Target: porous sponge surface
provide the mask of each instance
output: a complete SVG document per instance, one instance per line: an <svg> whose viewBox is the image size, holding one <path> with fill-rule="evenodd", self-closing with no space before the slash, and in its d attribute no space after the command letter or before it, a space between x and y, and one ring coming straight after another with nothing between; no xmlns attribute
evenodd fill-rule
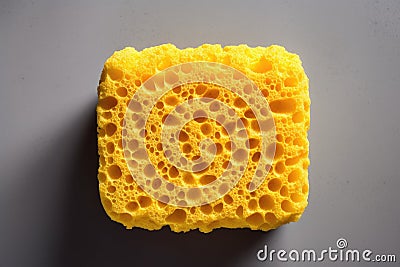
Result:
<svg viewBox="0 0 400 267"><path fill-rule="evenodd" d="M310 102L308 88L308 81L297 55L287 52L283 47L277 46L250 48L245 45L221 47L220 45L203 45L197 48L178 49L171 43L138 51L129 47L114 53L105 63L98 89L99 102L97 108L98 132L98 144L100 163L98 176L101 201L106 212L114 220L121 223L128 228L137 227L153 230L169 225L172 230L177 232L198 229L203 232L209 232L218 227L239 228L245 227L267 231L286 223L298 220L307 205L308 189L308 147L307 132L310 121ZM204 83L196 83L184 84L169 91L156 102L146 122L144 122L146 151L155 170L161 177L178 185L190 187L199 187L215 181L227 167L232 153L232 143L225 128L211 118L198 118L185 124L179 136L179 146L183 155L189 160L196 160L200 154L199 146L204 138L210 138L215 144L215 158L209 167L197 172L184 171L170 163L163 153L163 147L160 141L161 129L167 115L179 104L190 99L205 97L216 99L230 106L237 113L246 129L248 137L249 161L242 177L235 187L221 198L205 205L189 207L177 207L155 199L141 189L136 182L129 168L134 169L136 161L127 162L124 156L124 147L135 146L134 142L124 144L122 134L127 107L136 91L153 75L171 66L195 61L205 61L225 64L240 71L255 83L269 103L275 125L276 135L276 149L271 168L261 186L251 193L248 187L260 157L261 142L259 136L260 129L255 117L247 103L233 92L216 84Z"/></svg>

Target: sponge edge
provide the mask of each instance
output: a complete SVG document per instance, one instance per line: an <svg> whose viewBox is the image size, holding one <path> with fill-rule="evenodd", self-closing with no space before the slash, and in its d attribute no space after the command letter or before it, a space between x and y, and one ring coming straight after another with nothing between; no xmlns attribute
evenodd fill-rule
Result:
<svg viewBox="0 0 400 267"><path fill-rule="evenodd" d="M282 46L259 47L251 48L245 45L223 47L206 44L196 48L177 49L172 43L145 49L139 52L130 47L114 53L105 63L98 88L97 122L98 126L99 171L98 175L100 196L103 207L112 220L122 223L127 228L139 227L151 230L159 229L167 224L175 232L197 229L203 232L209 232L218 227L256 229L267 231L286 223L297 221L307 205L308 191L308 146L307 133L310 121L310 102L307 79L298 56L288 52ZM194 207L179 207L166 204L151 197L139 187L129 169L135 167L135 161L127 162L124 156L124 147L136 144L124 144L122 134L125 113L132 97L145 81L166 68L180 64L198 61L205 61L225 64L240 71L255 83L269 103L275 124L276 138L276 149L271 168L263 183L254 192L250 192L247 187L255 170L261 148L257 133L257 125L252 116L247 113L249 106L231 92L214 84L196 83L183 85L168 92L159 99L151 113L145 126L146 132L157 136L165 114L169 113L174 105L188 99L209 96L229 104L239 115L248 130L250 150L249 155L249 162L242 178L235 187L221 198L208 204ZM211 138L217 145L216 163L203 171L194 173L182 171L163 158L163 149L154 137L146 141L146 149L157 173L166 179L177 184L195 187L207 184L218 178L231 154L231 145L222 128L211 119L188 122L183 129L184 134L179 140L181 150L187 158L192 159L199 155L198 143L205 138Z"/></svg>

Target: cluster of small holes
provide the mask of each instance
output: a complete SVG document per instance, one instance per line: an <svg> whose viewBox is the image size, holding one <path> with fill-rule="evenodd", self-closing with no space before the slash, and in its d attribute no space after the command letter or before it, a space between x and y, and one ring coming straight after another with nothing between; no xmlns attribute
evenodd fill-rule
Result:
<svg viewBox="0 0 400 267"><path fill-rule="evenodd" d="M308 192L308 184L304 178L309 164L308 157L308 142L305 134L309 126L309 115L310 103L299 89L304 79L302 72L299 74L289 71L279 79L274 73L285 71L281 69L276 70L272 59L262 56L251 64L249 68L241 70L251 76L269 102L274 117L277 135L276 151L273 165L267 178L262 186L256 193L250 194L245 187L254 173L256 164L260 158L258 132L258 124L254 122L254 115L244 101L230 92L216 86L207 84L193 84L174 88L155 105L145 131L146 149L149 154L156 171L164 178L181 185L197 186L207 184L215 180L228 165L232 145L224 128L213 120L205 118L192 121L185 125L180 140L180 147L186 158L194 160L199 154L199 140L206 136L216 143L216 156L214 162L206 169L197 173L184 172L173 166L164 158L163 149L159 138L162 119L172 108L184 100L201 96L215 98L230 105L240 114L242 122L248 130L249 140L247 144L250 151L250 162L244 176L235 188L218 201L198 207L186 208L172 208L159 201L153 200L136 185L123 160L121 132L126 106L133 94L152 74L140 73L127 73L117 68L106 68L102 75L102 81L113 82L114 92L99 89L99 133L100 169L98 177L105 194L102 204L117 218L128 225L133 221L134 213L141 212L150 206L165 212L163 216L166 222L171 224L196 223L198 216L215 213L226 214L230 212L239 220L245 220L252 228L269 229L274 228L283 214L295 212L306 199ZM167 56L157 64L157 69L162 70L174 64ZM232 58L224 55L220 61L226 64L231 64ZM211 53L207 58L212 61L217 61L217 57ZM189 196L195 198L197 193L194 189ZM135 166L135 162L125 162L131 166ZM157 189L158 184L156 180L152 186ZM210 221L210 227L219 223ZM219 107L213 107L216 113Z"/></svg>
<svg viewBox="0 0 400 267"><path fill-rule="evenodd" d="M206 168L200 171L190 172L180 170L171 164L165 156L168 151L164 151L160 138L163 119L159 120L160 117L165 118L176 106L185 101L192 98L206 97L216 99L227 104L230 99L236 99L235 111L240 117L241 122L245 125L250 125L255 120L254 115L251 115L248 107L241 98L229 90L210 84L194 83L192 84L187 84L174 88L162 97L154 106L147 121L146 128L148 134L146 137L146 143L148 148L149 156L153 166L157 166L157 172L166 179L178 185L182 185L190 187L196 187L208 184L216 180L229 165L231 156L236 159L243 157L238 149L235 153L232 153L232 144L229 138L229 131L234 131L236 125L229 125L226 129L216 121L204 117L200 117L188 122L181 130L178 137L180 148L185 161L194 160L200 157L199 145L201 140L208 138L212 140L215 145L215 157L212 163ZM250 128L247 131L249 138L246 145L249 149L250 158L257 158L257 150L260 150L260 142L258 132ZM244 174L244 179L249 180L254 174L258 160L249 162L248 169ZM234 199L230 196L215 203L214 212L223 212L224 208L220 203L230 204ZM210 105L211 111L218 111L218 106ZM219 192L224 194L226 190L225 188L219 188ZM206 212L210 210L203 207L202 211ZM222 116L228 116L228 114L219 114ZM226 198L229 203L223 202ZM200 196L195 194L192 197ZM233 200L229 201L229 197Z"/></svg>

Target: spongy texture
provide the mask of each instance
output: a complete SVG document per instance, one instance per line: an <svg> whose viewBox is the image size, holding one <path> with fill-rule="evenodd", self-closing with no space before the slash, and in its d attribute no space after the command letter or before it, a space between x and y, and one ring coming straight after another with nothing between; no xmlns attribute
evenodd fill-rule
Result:
<svg viewBox="0 0 400 267"><path fill-rule="evenodd" d="M98 176L101 201L106 212L114 220L121 223L128 228L137 227L153 230L169 225L172 230L177 232L198 229L203 232L209 232L218 227L259 229L266 231L276 228L283 224L298 220L307 205L308 191L308 146L307 133L310 121L310 102L307 79L298 56L288 52L280 46L250 48L245 45L220 47L220 45L203 45L197 48L178 49L171 43L138 51L129 47L114 53L105 63L98 89L99 102L97 108L98 134L98 144L100 163ZM205 61L221 63L234 68L243 73L255 83L269 103L276 129L276 149L271 168L264 181L256 191L250 193L248 186L260 156L260 145L258 125L246 102L229 90L214 84L204 83L191 83L174 88L161 97L152 109L147 121L143 123L146 134L146 149L155 170L160 176L178 185L193 187L205 185L217 179L228 165L232 149L230 140L224 128L212 119L199 119L188 122L183 128L179 137L179 145L184 156L193 160L199 157L199 143L205 138L210 138L216 145L216 156L208 168L198 172L183 171L169 162L165 156L160 142L161 128L166 116L179 104L189 99L203 97L214 98L232 107L246 127L248 136L249 162L242 178L231 191L212 203L194 207L179 207L166 204L151 197L138 186L128 166L134 168L135 161L127 162L124 156L124 147L135 146L134 143L124 145L122 135L125 113L132 97L148 78L171 66L196 61Z"/></svg>

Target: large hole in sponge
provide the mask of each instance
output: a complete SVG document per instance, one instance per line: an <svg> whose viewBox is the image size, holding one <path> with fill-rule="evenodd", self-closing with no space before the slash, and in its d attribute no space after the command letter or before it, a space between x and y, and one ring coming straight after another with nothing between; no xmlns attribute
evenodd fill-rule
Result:
<svg viewBox="0 0 400 267"><path fill-rule="evenodd" d="M292 77L288 77L290 78L286 78L284 81L284 86L287 87L293 87L297 86L298 82L296 78Z"/></svg>
<svg viewBox="0 0 400 267"><path fill-rule="evenodd" d="M270 107L272 112L277 113L291 113L295 111L296 109L296 101L297 100L289 98L291 99L281 99L270 102Z"/></svg>
<svg viewBox="0 0 400 267"><path fill-rule="evenodd" d="M281 206L282 210L284 210L286 212L293 212L294 210L294 208L291 202L287 200L283 200L285 201L282 201Z"/></svg>
<svg viewBox="0 0 400 267"><path fill-rule="evenodd" d="M122 173L120 167L117 165L113 165L108 168L108 173L112 179L117 179L121 177Z"/></svg>
<svg viewBox="0 0 400 267"><path fill-rule="evenodd" d="M274 200L271 196L267 195L264 195L260 197L259 201L259 205L262 209L266 210L273 209L275 204L274 201Z"/></svg>
<svg viewBox="0 0 400 267"><path fill-rule="evenodd" d="M252 210L254 210L258 208L258 205L256 200L252 199L251 199L248 204L248 208Z"/></svg>
<svg viewBox="0 0 400 267"><path fill-rule="evenodd" d="M276 163L275 170L278 174L282 174L285 170L286 168L284 163L280 161Z"/></svg>
<svg viewBox="0 0 400 267"><path fill-rule="evenodd" d="M123 97L127 96L127 89L124 87L120 87L116 90L117 94L121 97Z"/></svg>
<svg viewBox="0 0 400 267"><path fill-rule="evenodd" d="M255 118L256 117L254 113L251 109L249 109L245 111L244 114L246 118Z"/></svg>
<svg viewBox="0 0 400 267"><path fill-rule="evenodd" d="M272 69L272 63L265 58L266 57L261 57L259 61L251 66L251 70L258 73L264 73Z"/></svg>
<svg viewBox="0 0 400 267"><path fill-rule="evenodd" d="M126 206L126 208L130 211L136 211L139 207L139 205L135 202L129 202Z"/></svg>
<svg viewBox="0 0 400 267"><path fill-rule="evenodd" d="M280 195L285 197L289 196L289 190L287 186L282 186L282 189L281 187L279 194L280 192Z"/></svg>
<svg viewBox="0 0 400 267"><path fill-rule="evenodd" d="M212 175L203 175L200 179L200 183L203 185L209 184L210 183L216 180L217 178L216 176Z"/></svg>
<svg viewBox="0 0 400 267"><path fill-rule="evenodd" d="M111 154L114 152L114 144L110 142L108 144L107 142L106 149L107 147L107 151L110 155Z"/></svg>
<svg viewBox="0 0 400 267"><path fill-rule="evenodd" d="M121 80L123 76L123 72L121 70L117 69L115 69L111 68L107 70L107 72L111 79L116 81Z"/></svg>
<svg viewBox="0 0 400 267"><path fill-rule="evenodd" d="M139 203L142 208L145 208L151 205L152 203L152 202L151 198L144 196L140 196L138 199Z"/></svg>
<svg viewBox="0 0 400 267"><path fill-rule="evenodd" d="M125 181L128 183L133 183L133 177L131 175L127 175L125 178Z"/></svg>
<svg viewBox="0 0 400 267"><path fill-rule="evenodd" d="M252 161L254 162L258 162L261 156L261 153L260 152L256 152L252 157Z"/></svg>
<svg viewBox="0 0 400 267"><path fill-rule="evenodd" d="M212 133L212 127L209 123L205 123L200 126L201 132L205 135L210 135L208 134Z"/></svg>
<svg viewBox="0 0 400 267"><path fill-rule="evenodd" d="M175 178L178 177L179 174L179 170L174 166L172 166L169 170L169 175L171 178Z"/></svg>
<svg viewBox="0 0 400 267"><path fill-rule="evenodd" d="M260 132L260 126L257 120L252 120L251 123L251 127L254 131L259 132Z"/></svg>
<svg viewBox="0 0 400 267"><path fill-rule="evenodd" d="M293 140L293 144L296 145L301 146L305 146L307 145L307 141L305 139L301 138L296 138Z"/></svg>
<svg viewBox="0 0 400 267"><path fill-rule="evenodd" d="M236 209L236 215L241 218L243 217L243 208L244 207L240 206Z"/></svg>
<svg viewBox="0 0 400 267"><path fill-rule="evenodd" d="M128 223L133 219L131 215L128 213L122 213L121 215L120 213L119 219L123 222Z"/></svg>
<svg viewBox="0 0 400 267"><path fill-rule="evenodd" d="M244 108L248 105L246 103L242 98L238 97L234 100L234 104L233 102L234 106L235 106L239 108Z"/></svg>
<svg viewBox="0 0 400 267"><path fill-rule="evenodd" d="M298 193L292 193L290 196L291 200L295 202L299 202L303 201L303 195L302 195Z"/></svg>
<svg viewBox="0 0 400 267"><path fill-rule="evenodd" d="M206 93L205 93L203 97L210 98L214 98L214 99L218 98L219 94L219 90L217 89L208 89Z"/></svg>
<svg viewBox="0 0 400 267"><path fill-rule="evenodd" d="M275 224L277 221L277 219L274 213L270 212L269 212L265 214L265 219L268 223L273 224Z"/></svg>
<svg viewBox="0 0 400 267"><path fill-rule="evenodd" d="M114 193L116 191L116 187L111 185L111 186L108 187L107 190L109 193Z"/></svg>
<svg viewBox="0 0 400 267"><path fill-rule="evenodd" d="M298 157L289 158L285 160L285 165L288 166L289 166L297 164L302 157L303 156L296 156Z"/></svg>
<svg viewBox="0 0 400 267"><path fill-rule="evenodd" d="M166 220L167 222L176 223L181 223L185 222L186 218L187 215L185 211L181 209L176 209L171 215L167 216Z"/></svg>
<svg viewBox="0 0 400 267"><path fill-rule="evenodd" d="M284 149L282 144L278 143L276 143L275 147L272 144L268 146L268 152L267 152L270 156L273 152L274 147L275 149L274 159L278 159L282 157L284 153Z"/></svg>
<svg viewBox="0 0 400 267"><path fill-rule="evenodd" d="M189 138L188 134L184 131L181 130L179 133L179 137L178 137L180 142L185 142L189 140Z"/></svg>
<svg viewBox="0 0 400 267"><path fill-rule="evenodd" d="M165 103L171 106L176 106L178 104L179 100L174 96L168 96L167 98L166 96Z"/></svg>
<svg viewBox="0 0 400 267"><path fill-rule="evenodd" d="M293 122L295 123L299 123L303 121L304 120L304 116L303 112L299 111L299 112L294 113L292 117Z"/></svg>
<svg viewBox="0 0 400 267"><path fill-rule="evenodd" d="M118 102L116 98L111 96L109 96L99 100L99 106L106 110L108 110L114 107L118 104Z"/></svg>
<svg viewBox="0 0 400 267"><path fill-rule="evenodd" d="M117 126L115 124L111 123L110 123L106 125L105 129L106 133L108 136L112 136L116 131L117 130Z"/></svg>
<svg viewBox="0 0 400 267"><path fill-rule="evenodd" d="M218 213L222 211L223 209L223 203L220 203L214 206L214 211Z"/></svg>
<svg viewBox="0 0 400 267"><path fill-rule="evenodd" d="M261 225L264 221L264 220L263 216L259 213L255 213L246 218L246 222L250 224L250 225L257 226Z"/></svg>
<svg viewBox="0 0 400 267"><path fill-rule="evenodd" d="M269 180L268 187L271 191L277 191L281 188L282 184L282 181L280 179L276 178L275 178L270 181Z"/></svg>
<svg viewBox="0 0 400 267"><path fill-rule="evenodd" d="M220 155L222 153L223 149L222 145L219 143L215 143L216 149L216 155Z"/></svg>
<svg viewBox="0 0 400 267"><path fill-rule="evenodd" d="M186 184L194 184L195 182L194 178L192 174L188 172L185 172L183 175L183 179Z"/></svg>
<svg viewBox="0 0 400 267"><path fill-rule="evenodd" d="M289 182L296 182L301 176L301 171L300 169L296 169L294 170L289 174L288 179Z"/></svg>
<svg viewBox="0 0 400 267"><path fill-rule="evenodd" d="M201 211L205 214L209 214L211 213L213 209L212 208L209 204L205 204L207 205L202 205L200 208Z"/></svg>
<svg viewBox="0 0 400 267"><path fill-rule="evenodd" d="M227 204L231 204L233 202L233 198L228 194L224 196L224 202Z"/></svg>
<svg viewBox="0 0 400 267"><path fill-rule="evenodd" d="M256 148L259 144L261 142L257 139L255 138L251 138L247 140L246 143L246 147L252 149Z"/></svg>
<svg viewBox="0 0 400 267"><path fill-rule="evenodd" d="M196 94L200 95L205 94L203 93L207 90L207 86L203 84L199 84L196 88L195 90Z"/></svg>

